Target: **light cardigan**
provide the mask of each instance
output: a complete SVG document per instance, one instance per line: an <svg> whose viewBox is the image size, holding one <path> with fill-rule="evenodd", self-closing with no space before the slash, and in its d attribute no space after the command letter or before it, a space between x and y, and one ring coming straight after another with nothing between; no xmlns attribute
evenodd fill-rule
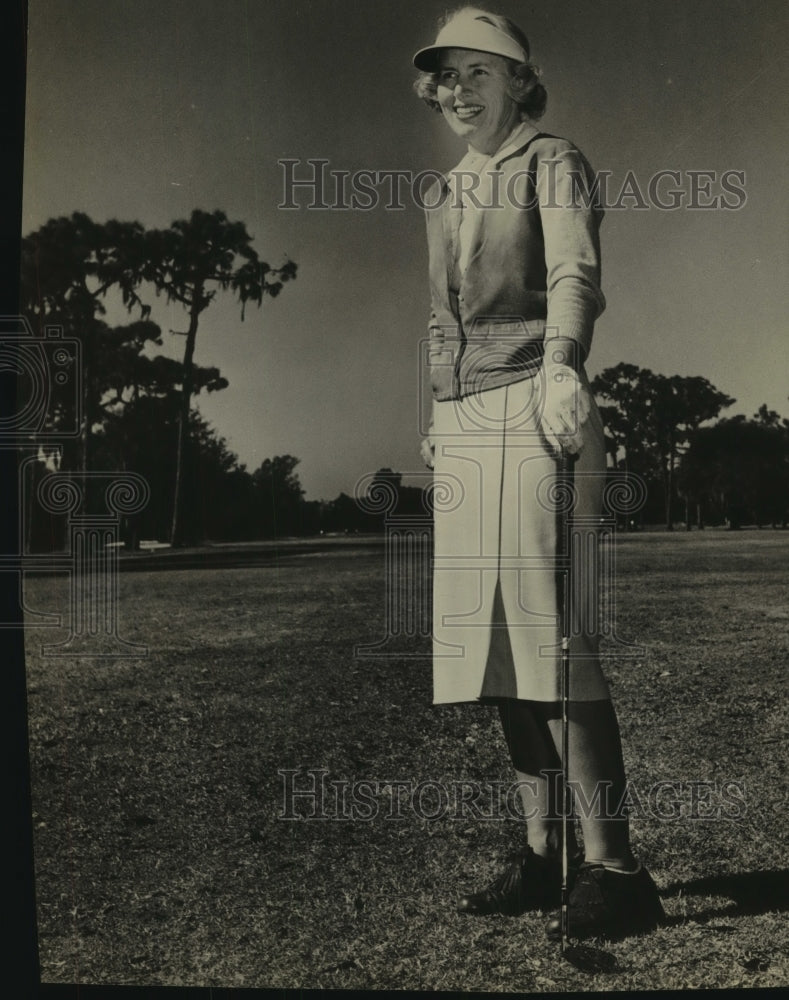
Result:
<svg viewBox="0 0 789 1000"><path fill-rule="evenodd" d="M604 212L589 201L595 185L592 169L579 150L567 140L541 133L530 121L519 125L496 153L488 158L472 150L431 192L426 202L431 300L429 360L433 395L436 400L455 399L534 376L542 362L544 339L554 337L568 338L578 343L583 359L590 352L594 322L606 305L600 286L599 226ZM459 212L460 195L468 208Z"/></svg>

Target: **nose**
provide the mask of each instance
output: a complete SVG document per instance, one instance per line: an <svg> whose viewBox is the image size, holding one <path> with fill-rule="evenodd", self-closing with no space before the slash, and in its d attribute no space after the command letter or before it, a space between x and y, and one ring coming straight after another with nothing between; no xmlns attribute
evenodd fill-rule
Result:
<svg viewBox="0 0 789 1000"><path fill-rule="evenodd" d="M469 89L469 78L467 75L459 73L456 81L456 85L453 92L457 95Z"/></svg>

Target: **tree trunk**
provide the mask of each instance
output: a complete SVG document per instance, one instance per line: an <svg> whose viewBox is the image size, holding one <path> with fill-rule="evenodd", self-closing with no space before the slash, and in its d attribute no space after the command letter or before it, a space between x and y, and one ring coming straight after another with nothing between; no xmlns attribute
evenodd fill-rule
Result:
<svg viewBox="0 0 789 1000"><path fill-rule="evenodd" d="M673 531L672 508L673 474L671 459L669 461L665 469L664 476L665 504L666 530Z"/></svg>
<svg viewBox="0 0 789 1000"><path fill-rule="evenodd" d="M83 340L82 399L82 418L80 430L80 470L83 474L87 472L89 467L89 460L88 456L90 431L90 391L91 369L90 365L92 345L89 332Z"/></svg>
<svg viewBox="0 0 789 1000"><path fill-rule="evenodd" d="M202 297L202 286L195 290L192 302L189 329L186 336L186 345L183 364L183 378L181 400L177 428L177 438L173 505L170 538L171 545L175 547L181 544L182 537L181 499L184 457L189 418L193 381L193 363L199 315L199 304Z"/></svg>

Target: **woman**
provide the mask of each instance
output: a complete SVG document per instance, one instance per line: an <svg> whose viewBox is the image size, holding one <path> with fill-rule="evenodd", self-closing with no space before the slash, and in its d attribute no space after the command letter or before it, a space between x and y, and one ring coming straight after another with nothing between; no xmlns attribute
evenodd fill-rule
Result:
<svg viewBox="0 0 789 1000"><path fill-rule="evenodd" d="M425 461L435 472L434 647L434 703L481 701L496 704L520 786L527 827L527 847L520 858L487 888L462 897L458 909L473 914L544 909L558 905L561 874L560 793L551 777L560 767L561 730L555 505L551 493L559 451L577 455L575 524L599 522L605 467L602 424L584 370L595 320L606 304L600 289L599 224L603 213L590 204L591 167L572 143L540 132L534 122L543 112L547 96L530 61L528 38L509 19L468 6L445 18L434 44L416 53L417 92L468 145L468 153L426 201L431 294L430 363L434 403L430 437L422 444ZM632 853L625 809L625 780L618 725L597 653L595 585L591 568L582 584L594 607L577 622L571 646L569 778L586 808L579 808L584 854L568 833L573 879L568 916L575 935L649 930L665 918L653 880ZM546 928L550 939L560 936L559 914L553 913Z"/></svg>

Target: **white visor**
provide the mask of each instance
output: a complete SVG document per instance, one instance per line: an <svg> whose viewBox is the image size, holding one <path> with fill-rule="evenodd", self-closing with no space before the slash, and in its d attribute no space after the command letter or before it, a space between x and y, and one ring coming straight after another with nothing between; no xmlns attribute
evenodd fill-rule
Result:
<svg viewBox="0 0 789 1000"><path fill-rule="evenodd" d="M438 68L438 57L440 50L447 48L459 48L494 54L515 60L520 63L527 62L530 54L505 32L489 22L484 12L463 12L454 18L440 30L433 45L419 50L413 57L413 63L419 69L426 72L436 72Z"/></svg>

